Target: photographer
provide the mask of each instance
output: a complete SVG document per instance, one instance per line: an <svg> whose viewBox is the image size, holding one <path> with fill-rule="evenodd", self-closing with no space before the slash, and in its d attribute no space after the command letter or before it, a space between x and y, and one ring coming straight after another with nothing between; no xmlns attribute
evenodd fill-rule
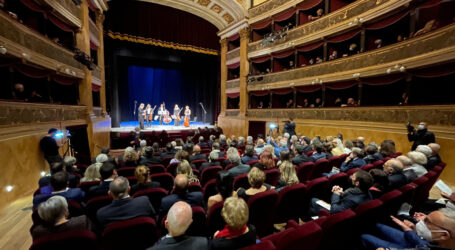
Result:
<svg viewBox="0 0 455 250"><path fill-rule="evenodd" d="M53 163L62 161L62 157L60 155L58 150L59 146L57 142L54 137L57 133L58 129L52 128L48 130L48 135L44 136L40 141L40 147L44 154L44 157L51 167Z"/></svg>
<svg viewBox="0 0 455 250"><path fill-rule="evenodd" d="M413 152L417 147L419 145L427 145L431 143L435 143L435 138L434 133L431 132L427 130L427 123L423 122L420 122L417 128L417 130L416 131L409 121L406 126L407 126L408 135L408 139L410 142L414 142L411 149Z"/></svg>
<svg viewBox="0 0 455 250"><path fill-rule="evenodd" d="M290 136L296 135L295 128L296 125L295 124L293 121L293 118L290 118L289 121L285 121L284 125L283 134L285 133L289 133Z"/></svg>

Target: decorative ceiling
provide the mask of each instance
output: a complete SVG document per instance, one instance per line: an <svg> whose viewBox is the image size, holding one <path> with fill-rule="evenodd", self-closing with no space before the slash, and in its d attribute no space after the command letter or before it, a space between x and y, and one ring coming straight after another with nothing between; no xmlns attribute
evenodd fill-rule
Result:
<svg viewBox="0 0 455 250"><path fill-rule="evenodd" d="M200 17L206 20L214 25L221 31L222 31L235 24L243 20L244 20L246 12L244 6L244 2L247 0L137 0L140 1L149 2L175 8L184 11L191 13Z"/></svg>

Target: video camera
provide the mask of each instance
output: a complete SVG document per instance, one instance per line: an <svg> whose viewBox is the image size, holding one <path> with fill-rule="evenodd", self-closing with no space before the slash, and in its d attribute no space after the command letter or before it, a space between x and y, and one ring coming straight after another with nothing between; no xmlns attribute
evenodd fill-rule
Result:
<svg viewBox="0 0 455 250"><path fill-rule="evenodd" d="M407 122L406 127L407 127L407 131L410 132L414 131L415 129L411 124L410 122Z"/></svg>

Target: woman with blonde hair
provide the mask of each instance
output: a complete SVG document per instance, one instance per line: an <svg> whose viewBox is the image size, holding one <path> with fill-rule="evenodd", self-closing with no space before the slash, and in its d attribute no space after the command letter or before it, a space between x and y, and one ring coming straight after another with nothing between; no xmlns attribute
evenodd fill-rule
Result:
<svg viewBox="0 0 455 250"><path fill-rule="evenodd" d="M263 192L269 190L273 188L271 185L264 183L266 179L266 176L264 172L260 169L256 167L253 167L248 174L248 181L251 187L249 189L239 188L236 193L237 196L244 199L247 203L250 197L261 192Z"/></svg>
<svg viewBox="0 0 455 250"><path fill-rule="evenodd" d="M238 249L252 245L256 243L256 231L254 225L247 225L249 217L249 209L247 204L244 200L237 197L230 197L225 200L221 213L226 225L222 230L215 232L210 249Z"/></svg>
<svg viewBox="0 0 455 250"><path fill-rule="evenodd" d="M296 174L296 171L292 163L288 161L284 161L280 166L279 168L281 175L276 187L277 191L279 191L285 187L288 186L299 183L299 180Z"/></svg>
<svg viewBox="0 0 455 250"><path fill-rule="evenodd" d="M191 167L188 161L186 160L180 161L177 167L177 175L180 174L184 174L187 178L189 183L193 183L194 182L199 183L199 179L196 177L195 177Z"/></svg>
<svg viewBox="0 0 455 250"><path fill-rule="evenodd" d="M96 163L91 165L85 170L84 177L80 179L80 183L87 182L96 181L100 181L101 177L99 170L102 165L102 163Z"/></svg>
<svg viewBox="0 0 455 250"><path fill-rule="evenodd" d="M123 167L135 167L137 166L139 157L135 151L125 151L124 155L123 156Z"/></svg>
<svg viewBox="0 0 455 250"><path fill-rule="evenodd" d="M153 182L151 179L150 171L147 167L143 166L138 166L135 171L135 175L137 179L137 183L131 187L130 194L132 195L138 191L151 188L156 188L160 187L160 183L158 182Z"/></svg>

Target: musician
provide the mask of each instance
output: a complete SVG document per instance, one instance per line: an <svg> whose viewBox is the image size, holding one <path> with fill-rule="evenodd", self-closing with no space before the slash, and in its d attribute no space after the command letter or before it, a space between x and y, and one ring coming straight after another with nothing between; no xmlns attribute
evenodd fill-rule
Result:
<svg viewBox="0 0 455 250"><path fill-rule="evenodd" d="M191 111L188 105L185 108L184 114L185 116L184 121L185 119L184 126L188 127L189 125L190 118L191 114Z"/></svg>
<svg viewBox="0 0 455 250"><path fill-rule="evenodd" d="M138 120L140 124L140 129L144 129L144 122L145 112L146 112L144 108L145 107L144 103L142 103L139 105L138 112Z"/></svg>
<svg viewBox="0 0 455 250"><path fill-rule="evenodd" d="M147 126L151 127L153 120L153 114L156 107L156 104L153 109L152 109L150 104L147 104L146 109L146 114L145 119L147 122Z"/></svg>
<svg viewBox="0 0 455 250"><path fill-rule="evenodd" d="M160 106L160 107L158 111L159 118L160 124L161 125L163 125L163 119L166 112L165 106L163 102Z"/></svg>
<svg viewBox="0 0 455 250"><path fill-rule="evenodd" d="M180 118L179 113L180 115L181 110L178 105L179 104L175 104L174 108L173 119L174 117L174 122L175 126L179 126L180 124Z"/></svg>

